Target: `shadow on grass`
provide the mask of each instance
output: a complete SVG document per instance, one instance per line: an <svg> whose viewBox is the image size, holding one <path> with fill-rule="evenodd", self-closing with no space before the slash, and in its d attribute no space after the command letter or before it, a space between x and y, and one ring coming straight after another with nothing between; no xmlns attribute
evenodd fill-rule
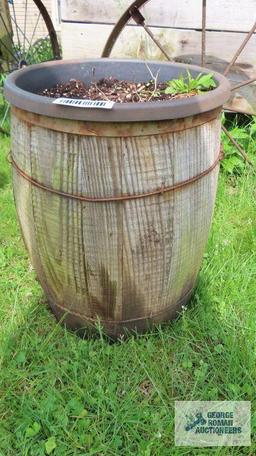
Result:
<svg viewBox="0 0 256 456"><path fill-rule="evenodd" d="M102 341L109 344L122 344L124 341L155 338L159 337L159 332L167 334L170 330L175 332L177 327L179 332L182 321L186 316L191 320L200 318L200 312L204 312L204 306L210 306L213 300L213 296L209 290L209 283L206 275L200 273L190 301L184 308L177 312L177 316L175 319L166 321L155 325L149 324L148 330L141 334L134 330L126 330L122 336L114 338L105 333L104 328L101 324L100 320L94 325L90 325L74 330L68 328L64 321L67 314L66 312L59 321L53 311L46 297L42 292L42 296L35 302L28 306L22 316L22 323L15 324L12 328L7 339L14 340L19 346L19 339L23 337L27 330L30 328L38 339L38 344L40 344L45 336L50 336L51 332L56 332L60 337L62 332L78 340L89 341ZM211 320L208 321L209 325L217 329L219 322L216 312L211 312Z"/></svg>
<svg viewBox="0 0 256 456"><path fill-rule="evenodd" d="M6 185L9 183L9 177L7 173L3 172L0 171L0 189L3 189L5 186Z"/></svg>

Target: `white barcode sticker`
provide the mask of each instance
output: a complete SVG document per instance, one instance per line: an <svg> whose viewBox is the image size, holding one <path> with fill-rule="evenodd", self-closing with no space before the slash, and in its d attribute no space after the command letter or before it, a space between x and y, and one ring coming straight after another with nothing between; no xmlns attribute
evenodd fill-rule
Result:
<svg viewBox="0 0 256 456"><path fill-rule="evenodd" d="M68 106L84 108L95 108L108 109L112 109L115 103L111 101L95 100L78 99L66 98L58 98L53 101L54 104L56 104Z"/></svg>

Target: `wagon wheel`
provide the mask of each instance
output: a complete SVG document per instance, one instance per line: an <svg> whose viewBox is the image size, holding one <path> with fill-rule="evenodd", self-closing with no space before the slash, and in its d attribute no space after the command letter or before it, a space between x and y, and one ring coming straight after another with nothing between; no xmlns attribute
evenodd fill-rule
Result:
<svg viewBox="0 0 256 456"><path fill-rule="evenodd" d="M173 59L169 56L167 51L161 44L146 24L145 18L141 13L140 8L150 1L148 0L135 0L127 9L119 19L108 38L102 53L102 57L109 57L117 39L122 31L129 21L133 19L137 25L141 26L163 54L167 60L172 61L179 59ZM206 64L206 14L207 0L202 0L201 28L202 32L201 37L201 48L200 65L205 68ZM223 74L227 77L231 69L244 49L253 34L256 30L256 21L250 30L247 34L231 60L225 68ZM250 164L252 164L243 148L236 141L223 125L222 130L237 149L242 158ZM256 81L256 76L245 81L242 81L232 87L231 91L234 92L241 87L248 85ZM244 114L249 114L245 111L227 109L231 111Z"/></svg>
<svg viewBox="0 0 256 456"><path fill-rule="evenodd" d="M0 130L9 134L9 105L5 100L3 94L3 83L8 73L28 65L54 59L61 59L61 54L56 32L53 25L51 18L44 4L41 0L24 0L24 16L22 20L18 20L19 16L18 11L18 0L1 0L0 7L0 52L0 78Z"/></svg>

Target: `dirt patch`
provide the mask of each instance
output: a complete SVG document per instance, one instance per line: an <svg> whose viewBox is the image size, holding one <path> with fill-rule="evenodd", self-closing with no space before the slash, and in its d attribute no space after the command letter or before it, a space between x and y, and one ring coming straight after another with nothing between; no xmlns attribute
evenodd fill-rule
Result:
<svg viewBox="0 0 256 456"><path fill-rule="evenodd" d="M181 94L167 94L164 92L167 86L167 83L158 83L156 84L154 80L150 80L147 82L141 82L137 83L129 81L116 79L112 77L104 78L87 86L82 81L75 79L71 79L67 82L62 82L51 88L47 88L38 94L40 95L55 98L63 97L64 98L100 100L107 100L120 103L133 103L153 101L173 100L180 98L188 98L197 94L193 92Z"/></svg>

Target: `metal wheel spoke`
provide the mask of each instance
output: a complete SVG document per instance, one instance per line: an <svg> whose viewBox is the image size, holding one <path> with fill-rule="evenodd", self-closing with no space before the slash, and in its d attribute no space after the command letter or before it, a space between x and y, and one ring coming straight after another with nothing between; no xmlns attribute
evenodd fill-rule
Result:
<svg viewBox="0 0 256 456"><path fill-rule="evenodd" d="M241 87L248 85L254 82L256 82L256 77L252 77L254 78L251 78L238 84L231 88L231 91L234 91Z"/></svg>
<svg viewBox="0 0 256 456"><path fill-rule="evenodd" d="M1 44L6 50L16 61L16 62L20 62L19 61L18 59L15 55L8 47L0 37L0 42Z"/></svg>
<svg viewBox="0 0 256 456"><path fill-rule="evenodd" d="M3 60L2 75L10 73L19 67L23 68L23 62L28 59L27 64L43 61L52 57L53 54L56 59L61 58L61 55L56 32L53 25L51 18L45 6L44 0L30 0L36 9L36 13L33 18L31 32L29 27L30 15L30 1L26 0L17 0L16 5L14 0L2 0L4 4L0 11L0 24L2 27L3 35L0 39L0 46L2 50ZM1 95L0 133L10 134L9 129L9 119L10 105L6 101L0 87ZM40 18L46 29L46 33L37 33L39 29ZM21 1L22 6L23 20L18 13L17 1Z"/></svg>
<svg viewBox="0 0 256 456"><path fill-rule="evenodd" d="M223 109L227 112L242 114L244 114L246 116L250 116L255 115L251 113L253 112L249 112L238 108L233 108L228 106Z"/></svg>
<svg viewBox="0 0 256 456"><path fill-rule="evenodd" d="M249 163L252 167L253 165L253 164L250 160L248 156L245 151L240 145L232 136L224 126L222 124L222 127L221 127L223 131L232 143L236 148L245 161Z"/></svg>
<svg viewBox="0 0 256 456"><path fill-rule="evenodd" d="M202 0L202 32L201 51L201 66L204 67L205 65L206 44L206 0Z"/></svg>
<svg viewBox="0 0 256 456"><path fill-rule="evenodd" d="M4 46L5 48L12 57L15 58L15 57L12 51L14 43L13 42L13 36L9 29L8 28L3 16L1 12L0 13L0 17L6 31L7 35L10 39L12 46L12 47L10 50L6 44ZM2 39L1 41L0 39L1 43L3 43ZM9 60L8 63L8 68L9 66Z"/></svg>
<svg viewBox="0 0 256 456"><path fill-rule="evenodd" d="M17 24L15 24L14 19L15 18L11 18L16 28L20 31L21 35L24 39L24 41L26 41L29 45L29 41L28 39L25 35L23 31L19 25ZM19 49L22 53L22 49L23 49L19 44Z"/></svg>
<svg viewBox="0 0 256 456"><path fill-rule="evenodd" d="M16 13L14 4L14 0L11 1L11 2L13 14L13 18L12 19L15 25L17 38L18 42L18 45L21 50L21 45L20 38L19 34L17 21L16 17Z"/></svg>
<svg viewBox="0 0 256 456"><path fill-rule="evenodd" d="M27 19L27 14L28 0L26 0L25 3L25 9L24 26L23 43L23 55L25 55L25 39L26 35Z"/></svg>
<svg viewBox="0 0 256 456"><path fill-rule="evenodd" d="M146 32L152 40L169 61L171 61L172 60L168 54L164 49L157 39L155 37L149 28L146 26L144 17L136 6L134 6L129 11L131 16L137 24L138 25L142 26Z"/></svg>
<svg viewBox="0 0 256 456"><path fill-rule="evenodd" d="M55 59L59 59L61 54L56 32L53 25L51 18L45 6L41 0L33 0L38 9L41 13L48 31L51 43L53 54Z"/></svg>
<svg viewBox="0 0 256 456"><path fill-rule="evenodd" d="M143 27L146 32L150 37L152 40L157 46L163 54L164 54L168 61L172 61L173 60L167 53L156 38L155 37L149 28L144 24Z"/></svg>
<svg viewBox="0 0 256 456"><path fill-rule="evenodd" d="M31 38L29 42L29 45L25 55L25 61L27 58L29 53L32 46L32 45L34 38L37 28L41 15L41 12L39 12L36 23L33 30Z"/></svg>
<svg viewBox="0 0 256 456"><path fill-rule="evenodd" d="M135 6L139 8L147 3L150 0L135 0L130 6L122 15L119 20L114 27L108 38L102 53L102 57L109 57L109 56L118 37L120 33L123 28L131 18L130 10Z"/></svg>
<svg viewBox="0 0 256 456"><path fill-rule="evenodd" d="M0 17L6 31L8 36L9 36L12 42L13 42L13 37L11 32L10 34L10 30L8 28L3 16L1 12L0 13Z"/></svg>
<svg viewBox="0 0 256 456"><path fill-rule="evenodd" d="M227 76L227 75L233 65L236 61L239 56L250 39L253 34L256 30L256 21L253 26L246 36L244 40L239 48L236 52L233 58L229 64L227 66L223 74L225 75L223 76Z"/></svg>
<svg viewBox="0 0 256 456"><path fill-rule="evenodd" d="M34 58L33 62L36 63L37 63L38 60L40 60L40 42L37 47L36 45L31 47L31 56L33 60ZM44 40L47 40L49 38L49 34L44 37Z"/></svg>
<svg viewBox="0 0 256 456"><path fill-rule="evenodd" d="M33 48L32 46L31 53L31 58L32 58L34 63L36 63L38 58L39 58L40 54L38 48L34 46Z"/></svg>

